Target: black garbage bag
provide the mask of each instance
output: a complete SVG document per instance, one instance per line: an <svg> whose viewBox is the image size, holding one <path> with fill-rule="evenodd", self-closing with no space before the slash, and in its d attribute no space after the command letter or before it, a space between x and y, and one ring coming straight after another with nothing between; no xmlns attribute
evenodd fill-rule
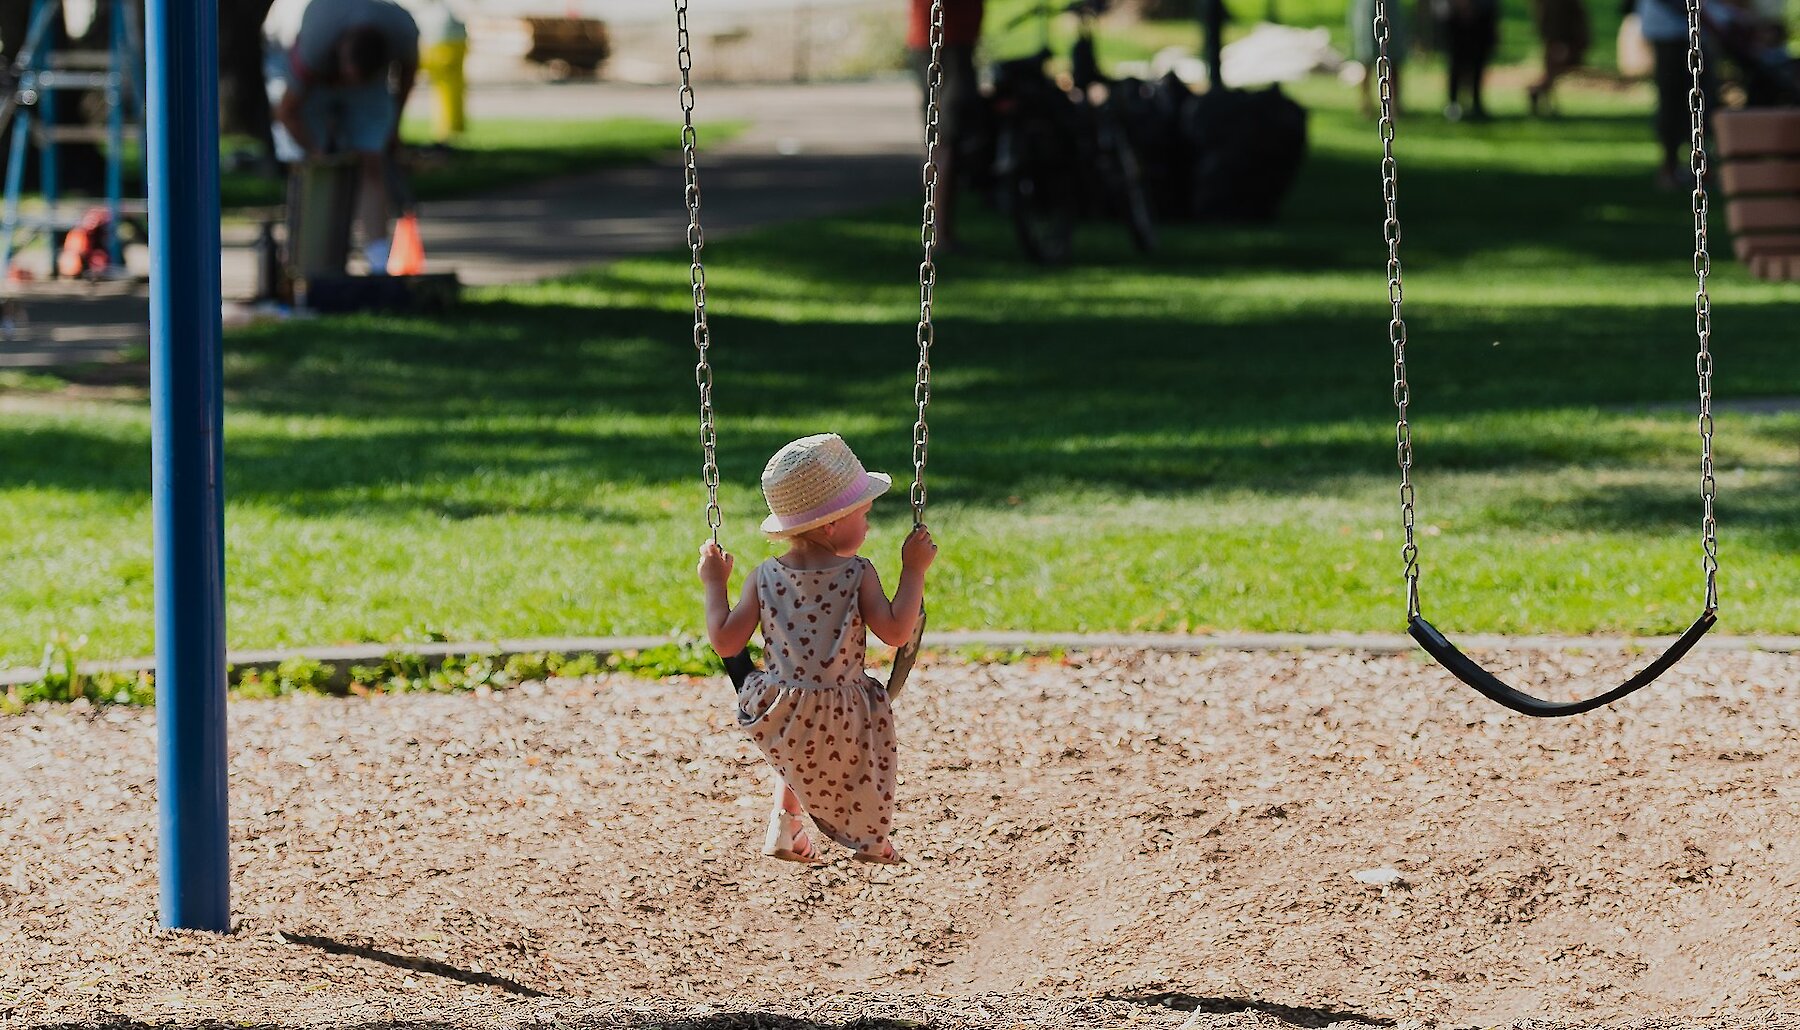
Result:
<svg viewBox="0 0 1800 1030"><path fill-rule="evenodd" d="M1203 220L1264 221L1274 218L1297 174L1306 152L1307 111L1273 85L1260 91L1223 90L1190 96L1183 104L1179 120L1179 133L1191 156L1186 171L1180 216Z"/></svg>

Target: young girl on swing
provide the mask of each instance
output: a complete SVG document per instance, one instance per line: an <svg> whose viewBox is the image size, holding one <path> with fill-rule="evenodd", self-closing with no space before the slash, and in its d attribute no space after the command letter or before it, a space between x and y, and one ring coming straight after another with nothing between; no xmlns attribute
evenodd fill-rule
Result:
<svg viewBox="0 0 1800 1030"><path fill-rule="evenodd" d="M904 861L891 842L898 746L888 692L865 668L866 630L895 647L909 640L921 613L925 575L938 550L924 527L915 528L901 547L902 570L894 599L888 600L873 564L856 553L866 538L871 503L892 484L889 475L867 472L845 442L834 433L801 438L780 449L762 473L762 489L772 512L761 527L770 538L789 541L787 553L760 563L746 579L738 608L729 604L727 585L735 560L710 540L702 546L698 572L704 587L707 628L712 645L722 657L740 654L760 626L767 669L750 672L736 693L736 717L777 774L776 793L763 854L800 863L820 860L804 819L865 862L892 863Z"/></svg>

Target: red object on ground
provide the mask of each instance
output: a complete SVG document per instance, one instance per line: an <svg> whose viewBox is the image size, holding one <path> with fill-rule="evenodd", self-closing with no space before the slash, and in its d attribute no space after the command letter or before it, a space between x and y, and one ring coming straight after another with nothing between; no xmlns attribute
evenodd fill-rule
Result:
<svg viewBox="0 0 1800 1030"><path fill-rule="evenodd" d="M79 224L67 232L58 261L58 273L65 278L76 278L86 275L99 275L105 272L109 264L107 245L107 234L111 227L109 214L105 208L93 208L85 215Z"/></svg>
<svg viewBox="0 0 1800 1030"><path fill-rule="evenodd" d="M979 41L985 0L943 0L944 33L942 42L947 46L973 46ZM929 24L931 0L911 0L907 45L913 50L923 50L929 46Z"/></svg>
<svg viewBox="0 0 1800 1030"><path fill-rule="evenodd" d="M386 271L392 275L421 275L425 268L425 257L416 214L405 214L396 221Z"/></svg>

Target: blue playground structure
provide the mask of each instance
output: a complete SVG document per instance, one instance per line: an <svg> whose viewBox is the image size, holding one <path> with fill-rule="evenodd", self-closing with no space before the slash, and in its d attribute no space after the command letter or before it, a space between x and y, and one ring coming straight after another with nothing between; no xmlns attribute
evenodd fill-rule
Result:
<svg viewBox="0 0 1800 1030"><path fill-rule="evenodd" d="M108 270L121 271L121 218L148 214L146 200L123 198L124 166L131 157L126 145L142 143L145 106L144 45L135 5L125 0L99 0L95 20L105 19L108 47L103 50L72 50L53 47L55 19L64 12L62 0L34 0L27 33L10 68L0 75L7 86L0 98L0 139L5 139L9 155L0 228L0 285L8 281L15 249L41 237L50 251L52 274L57 266L55 250L61 234L82 224L92 201L68 202L62 193L59 151L66 144L98 143L104 146ZM105 125L100 127L58 124L58 94L97 91L104 101ZM43 211L26 212L23 203L24 172L33 146L38 155Z"/></svg>

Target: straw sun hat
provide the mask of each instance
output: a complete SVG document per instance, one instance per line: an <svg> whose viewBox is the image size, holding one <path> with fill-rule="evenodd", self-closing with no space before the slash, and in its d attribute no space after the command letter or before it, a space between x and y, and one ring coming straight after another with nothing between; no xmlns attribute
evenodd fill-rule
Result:
<svg viewBox="0 0 1800 1030"><path fill-rule="evenodd" d="M762 524L762 532L779 539L822 526L867 503L890 489L891 478L885 473L867 471L842 438L836 434L821 434L798 439L786 445L771 458L762 474L762 489L772 513Z"/></svg>

